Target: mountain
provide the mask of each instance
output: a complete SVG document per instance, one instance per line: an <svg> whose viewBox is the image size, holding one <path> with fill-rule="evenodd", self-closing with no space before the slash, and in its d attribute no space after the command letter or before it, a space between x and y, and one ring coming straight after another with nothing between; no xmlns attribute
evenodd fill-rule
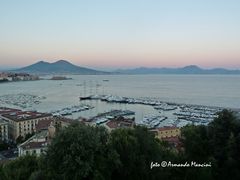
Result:
<svg viewBox="0 0 240 180"><path fill-rule="evenodd" d="M90 75L111 74L240 74L240 70L230 70L222 68L206 69L201 68L195 65L191 65L180 68L149 68L143 67L132 69L120 69L110 73L110 72L99 71L92 69L87 68L74 65L69 62L65 60L59 60L59 61L52 63L41 61L38 62L29 66L24 67L19 69L11 70L11 72L23 72L33 74L75 74Z"/></svg>
<svg viewBox="0 0 240 180"><path fill-rule="evenodd" d="M74 65L69 62L65 60L59 60L59 61L52 63L47 62L43 61L40 61L36 63L19 69L13 70L13 72L23 72L33 74L78 74L87 75L106 74L110 74L107 72L99 71L87 68Z"/></svg>
<svg viewBox="0 0 240 180"><path fill-rule="evenodd" d="M207 69L203 69L195 65L191 65L180 68L149 68L143 67L132 69L120 69L116 71L115 72L115 73L126 74L240 74L240 70L230 70L222 68Z"/></svg>

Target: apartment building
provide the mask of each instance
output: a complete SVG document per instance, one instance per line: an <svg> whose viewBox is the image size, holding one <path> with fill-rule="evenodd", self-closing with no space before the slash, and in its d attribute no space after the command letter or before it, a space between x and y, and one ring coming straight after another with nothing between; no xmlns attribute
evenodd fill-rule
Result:
<svg viewBox="0 0 240 180"><path fill-rule="evenodd" d="M1 115L4 120L8 122L8 124L9 138L13 140L14 141L20 136L25 137L27 133L28 134L31 134L35 132L36 130L36 126L40 120L47 120L47 119L52 118L52 115L51 114L43 113L28 111L14 111L16 112L4 113Z"/></svg>
<svg viewBox="0 0 240 180"><path fill-rule="evenodd" d="M8 137L8 123L5 121L0 117L0 141L3 141L8 142L9 138Z"/></svg>
<svg viewBox="0 0 240 180"><path fill-rule="evenodd" d="M156 137L160 139L174 137L179 137L181 134L181 132L179 128L174 126L170 127L163 127L155 129L150 130L155 133Z"/></svg>

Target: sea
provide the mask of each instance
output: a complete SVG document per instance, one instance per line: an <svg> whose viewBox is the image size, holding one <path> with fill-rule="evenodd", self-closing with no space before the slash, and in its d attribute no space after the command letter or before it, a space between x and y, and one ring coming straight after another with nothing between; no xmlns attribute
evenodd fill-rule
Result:
<svg viewBox="0 0 240 180"><path fill-rule="evenodd" d="M34 104L27 109L43 112L51 112L63 108L81 104L84 103L93 106L93 109L71 115L72 118L83 117L89 118L101 113L115 109L130 110L136 112L136 119L142 119L143 116L150 114L157 114L156 110L151 106L132 104L117 104L102 102L98 100L89 100L82 102L78 101L80 96L86 96L96 94L100 94L138 98L154 98L164 102L210 106L239 109L240 107L240 75L63 75L72 79L66 80L48 80L53 76L48 76L40 77L44 80L34 81L24 81L4 83L0 83L0 106L15 107L11 101L14 101L10 98L8 102L1 102L1 97L8 95L26 94L46 97L40 101L42 103Z"/></svg>

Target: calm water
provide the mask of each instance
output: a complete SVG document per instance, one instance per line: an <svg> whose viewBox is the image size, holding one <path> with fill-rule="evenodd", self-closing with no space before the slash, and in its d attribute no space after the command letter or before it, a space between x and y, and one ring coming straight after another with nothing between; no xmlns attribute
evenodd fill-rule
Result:
<svg viewBox="0 0 240 180"><path fill-rule="evenodd" d="M73 76L67 76L73 78L72 80L58 81L45 80L24 82L4 83L0 84L0 95L24 93L48 97L41 103L32 107L40 111L48 111L79 104L79 96L94 94L108 94L131 97L156 97L163 101L180 103L195 104L213 106L236 108L240 108L240 76L234 75L119 75L97 76L93 75L89 76L82 76L77 75ZM85 102L97 107L89 111L83 112L79 115L90 116L96 113L116 108L127 109L131 109L137 111L137 116L141 116L142 114L154 112L153 108L149 106L137 105L111 105L97 101ZM102 81L106 79L110 81Z"/></svg>

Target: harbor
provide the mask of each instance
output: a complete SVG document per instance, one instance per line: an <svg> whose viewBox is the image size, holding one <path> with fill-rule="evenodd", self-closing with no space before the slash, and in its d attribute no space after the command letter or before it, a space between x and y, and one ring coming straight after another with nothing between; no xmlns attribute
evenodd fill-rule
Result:
<svg viewBox="0 0 240 180"><path fill-rule="evenodd" d="M64 105L57 107L48 108L47 110L40 110L44 112L50 113L54 116L64 116L70 118L76 119L80 117L92 120L94 122L97 124L101 124L108 121L112 117L120 117L124 116L129 115L135 119L135 124L139 125L143 125L149 128L157 128L167 126L174 126L181 127L189 124L202 125L206 125L210 122L217 117L217 112L221 111L223 108L206 106L173 103L160 101L158 98L150 98L144 97L140 98L126 97L110 95L96 95L81 96L77 99L78 103L75 103L71 105ZM19 108L23 110L39 110L38 108L46 99L47 97L28 94L20 94L22 93L13 95L11 94L0 96L0 102L4 105L12 107Z"/></svg>
<svg viewBox="0 0 240 180"><path fill-rule="evenodd" d="M100 103L105 103L113 105L118 104L123 104L127 106L136 105L146 106L151 107L154 113L148 113L141 116L140 118L136 116L136 121L135 119L137 125L143 125L149 128L157 128L161 127L170 126L182 127L188 124L201 125L208 125L213 119L217 117L217 113L221 111L224 108L217 107L203 106L199 105L181 104L166 102L161 101L156 98L132 98L119 96L107 95L90 95L92 96L81 97L79 98L80 102L88 101L88 102L92 101ZM101 116L100 124L103 122L107 121L108 118Z"/></svg>
<svg viewBox="0 0 240 180"><path fill-rule="evenodd" d="M52 115L55 116L68 116L78 112L86 111L87 110L92 109L95 107L86 104L83 104L79 105L75 105L70 107L66 107L59 110L53 111L51 111Z"/></svg>
<svg viewBox="0 0 240 180"><path fill-rule="evenodd" d="M107 112L101 113L100 113L96 116L89 119L88 118L88 122L89 122L93 123L97 125L101 125L101 124L105 123L114 119L121 118L131 118L135 119L134 114L135 116L135 112L128 110L112 110Z"/></svg>
<svg viewBox="0 0 240 180"><path fill-rule="evenodd" d="M23 93L19 93L17 94L8 94L0 96L0 101L1 105L12 106L10 107L15 107L23 109L31 109L34 105L38 105L39 104L44 100L47 98L44 96L40 96L31 94Z"/></svg>
<svg viewBox="0 0 240 180"><path fill-rule="evenodd" d="M217 112L218 112L225 108L239 111L238 106L228 108L227 105L222 105L216 101L211 105L207 105L211 102L200 105L194 105L198 102L201 104L202 99L200 98L196 101L184 102L186 100L190 98L191 94L185 95L179 95L179 97L184 98L184 101L180 99L177 100L171 97L167 99L164 94L162 87L158 85L151 86L149 93L146 89L137 89L135 88L141 84L134 84L138 77L130 77L134 82L130 83L135 87L126 87L121 76L104 76L97 80L95 80L96 76L84 76L83 80L81 76L68 76L72 79L68 81L61 80L57 81L42 80L40 81L32 81L17 83L4 84L0 98L0 102L2 106L17 108L26 111L37 111L51 113L55 116L62 116L73 119L84 118L91 119L101 114L107 113L115 110L124 111L129 111L134 112L134 120L136 125L144 125L150 128L157 128L167 126L174 126L181 127L189 124L202 125L206 125L217 117ZM152 78L144 80L144 83L150 81ZM166 79L173 77L162 77ZM166 83L165 88L169 87ZM15 90L20 88L20 91ZM156 90L153 88L156 86ZM70 91L69 87L72 87ZM105 118L103 115L101 118ZM150 76L154 79L155 77ZM124 86L126 90L125 93Z"/></svg>

